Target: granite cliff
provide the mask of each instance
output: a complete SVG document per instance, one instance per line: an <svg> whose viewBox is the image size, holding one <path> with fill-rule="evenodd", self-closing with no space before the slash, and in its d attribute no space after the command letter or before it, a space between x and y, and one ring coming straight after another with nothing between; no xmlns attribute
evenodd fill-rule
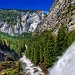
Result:
<svg viewBox="0 0 75 75"><path fill-rule="evenodd" d="M45 21L43 21L39 24L38 25L36 29L37 33L39 30L39 32L44 30L45 29L49 29L54 30L52 31L57 33L59 28L61 24L62 23L68 27L69 29L69 31L71 31L75 29L75 0L55 0L50 10L49 11L48 16L43 20Z"/></svg>

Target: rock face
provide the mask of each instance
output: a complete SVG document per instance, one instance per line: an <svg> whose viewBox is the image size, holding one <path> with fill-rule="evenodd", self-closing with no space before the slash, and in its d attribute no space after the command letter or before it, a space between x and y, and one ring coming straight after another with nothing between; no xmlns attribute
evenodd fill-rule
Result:
<svg viewBox="0 0 75 75"><path fill-rule="evenodd" d="M7 61L18 60L19 58L18 54L13 50L9 50L11 49L5 45L0 44L0 62L3 61Z"/></svg>
<svg viewBox="0 0 75 75"><path fill-rule="evenodd" d="M45 19L45 16L44 11L38 11L40 10L36 11L24 11L10 10L6 10L8 11L4 10L0 10L1 14L0 12L0 31L3 32L7 33L13 36L13 35L17 35L24 32L30 32L43 31L45 29L51 29L55 32L57 32L59 27L60 27L61 23L64 23L67 27L68 25L69 31L71 31L75 29L75 0L55 0L49 12L47 17ZM6 17L5 16L6 13L7 14ZM4 18L6 19L2 19L4 20L1 19ZM14 13L16 14L11 14ZM11 16L14 15L15 15L15 16ZM4 15L4 11L5 13ZM4 16L2 16L3 14ZM9 16L10 14L10 18ZM16 16L16 18L14 17ZM14 20L16 19L16 21ZM8 13L9 12L11 13Z"/></svg>
<svg viewBox="0 0 75 75"><path fill-rule="evenodd" d="M68 26L68 27L70 31L75 29L75 0L55 0L49 12L47 17L46 17L42 23L37 26L36 31L40 31L46 29L51 29L56 32L59 27L60 27L61 23L63 23Z"/></svg>
<svg viewBox="0 0 75 75"><path fill-rule="evenodd" d="M24 32L34 32L34 31L39 23L42 21L40 20L43 20L45 16L44 11L38 11L40 10L36 11L25 11L11 10L0 10L0 31L3 32L7 33L13 36L16 35L17 35Z"/></svg>

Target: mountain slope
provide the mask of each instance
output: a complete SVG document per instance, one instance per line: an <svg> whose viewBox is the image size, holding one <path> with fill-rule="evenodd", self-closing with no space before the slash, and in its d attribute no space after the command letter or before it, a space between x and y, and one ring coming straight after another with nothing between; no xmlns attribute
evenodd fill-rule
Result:
<svg viewBox="0 0 75 75"><path fill-rule="evenodd" d="M44 19L45 15L44 11L37 10L39 11L28 10L22 11L24 10L0 10L0 31L3 32L7 33L13 36L16 35L17 35L24 32L33 32L37 26L41 21L42 20Z"/></svg>
<svg viewBox="0 0 75 75"><path fill-rule="evenodd" d="M58 31L59 26L60 28L61 23L64 23L67 27L68 25L68 27L70 31L75 29L75 0L55 0L48 14L48 15L45 19L41 24L37 26L36 31L40 31L46 29L51 29L55 32Z"/></svg>

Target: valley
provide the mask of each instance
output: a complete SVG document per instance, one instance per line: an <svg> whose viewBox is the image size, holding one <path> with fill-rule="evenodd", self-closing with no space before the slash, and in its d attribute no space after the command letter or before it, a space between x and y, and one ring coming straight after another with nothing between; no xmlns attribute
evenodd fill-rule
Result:
<svg viewBox="0 0 75 75"><path fill-rule="evenodd" d="M75 50L74 52L75 46L75 24L75 0L54 0L54 2L48 13L48 14L41 10L7 10L0 9L0 75L75 75L75 67L73 67L73 66L75 62L73 59L75 55Z"/></svg>

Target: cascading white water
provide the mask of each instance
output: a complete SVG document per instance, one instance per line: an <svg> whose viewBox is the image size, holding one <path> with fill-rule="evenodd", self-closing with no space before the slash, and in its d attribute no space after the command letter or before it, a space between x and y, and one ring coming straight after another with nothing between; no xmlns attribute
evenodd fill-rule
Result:
<svg viewBox="0 0 75 75"><path fill-rule="evenodd" d="M75 75L75 41L66 51L63 55L63 56L60 57L57 63L55 63L54 67L50 68L49 69L49 75Z"/></svg>
<svg viewBox="0 0 75 75"><path fill-rule="evenodd" d="M19 59L21 60L19 61L22 61L23 65L22 64L25 74L26 75L45 75L39 67L40 66L35 67L34 64L32 64L30 60L26 58L24 54L23 53L23 57Z"/></svg>

